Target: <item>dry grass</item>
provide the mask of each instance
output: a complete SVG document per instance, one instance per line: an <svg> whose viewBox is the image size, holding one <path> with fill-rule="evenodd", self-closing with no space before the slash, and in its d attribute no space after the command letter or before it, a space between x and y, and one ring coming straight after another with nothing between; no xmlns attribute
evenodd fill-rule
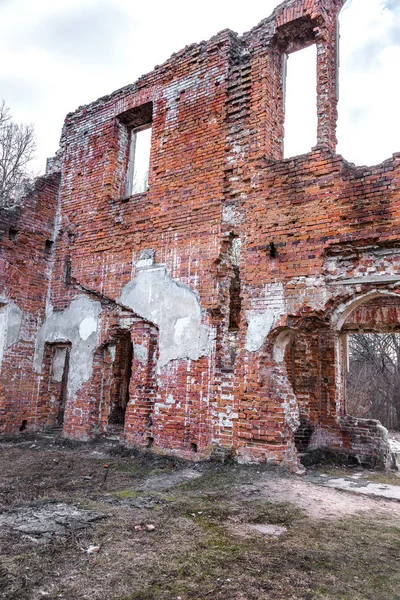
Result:
<svg viewBox="0 0 400 600"><path fill-rule="evenodd" d="M57 448L39 441L40 449L14 445L3 448L0 455L1 481L4 509L42 497L49 497L106 513L109 517L89 529L40 545L15 533L0 532L2 555L0 567L0 598L7 600L67 599L72 600L239 600L370 600L398 600L400 596L400 519L390 520L382 513L322 522L310 519L297 507L284 501L277 504L243 495L236 484L256 481L258 475L255 469L203 465L199 479L161 491L135 489L148 477L173 471L185 465L167 458L128 456L106 458L110 468L106 490L104 484L104 458L89 453L103 448ZM289 531L280 538L270 539L255 534L250 537L236 534L231 526L250 522L284 524ZM130 504L143 497L153 502L154 508L139 508ZM155 531L136 531L135 524L154 523ZM99 554L89 555L84 551L91 543L101 546ZM280 476L272 471L271 478Z"/></svg>

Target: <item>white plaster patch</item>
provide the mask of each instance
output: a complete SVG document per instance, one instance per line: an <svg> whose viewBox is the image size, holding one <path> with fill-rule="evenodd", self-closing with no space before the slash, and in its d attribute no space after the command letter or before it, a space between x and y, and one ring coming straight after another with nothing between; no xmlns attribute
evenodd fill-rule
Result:
<svg viewBox="0 0 400 600"><path fill-rule="evenodd" d="M5 351L18 341L22 322L23 313L21 309L13 302L4 301L0 300L0 370Z"/></svg>
<svg viewBox="0 0 400 600"><path fill-rule="evenodd" d="M52 368L53 368L52 377L53 381L57 382L61 382L64 374L64 370L67 353L67 347L58 347L55 352Z"/></svg>
<svg viewBox="0 0 400 600"><path fill-rule="evenodd" d="M258 304L260 307L246 312L248 327L246 338L246 350L250 352L255 352L260 350L269 334L282 315L286 312L284 296L284 289L282 283L275 283L271 284L267 284L264 289L264 293L258 300L253 302L253 304ZM268 309L263 310L264 306Z"/></svg>
<svg viewBox="0 0 400 600"><path fill-rule="evenodd" d="M256 313L249 311L247 311L248 328L246 338L246 350L250 352L255 352L260 350L263 345L275 322L275 315L272 311L268 311L261 313Z"/></svg>
<svg viewBox="0 0 400 600"><path fill-rule="evenodd" d="M136 267L137 269L141 269L151 267L154 263L153 259L147 258L149 259L141 259L136 262Z"/></svg>
<svg viewBox="0 0 400 600"><path fill-rule="evenodd" d="M239 224L240 217L238 211L234 208L236 207L231 206L227 205L229 206L224 206L222 212L222 221L227 224L235 225Z"/></svg>
<svg viewBox="0 0 400 600"><path fill-rule="evenodd" d="M334 432L319 428L319 429L314 430L308 448L310 450L327 447L327 448L336 446L338 448L342 447L343 443L341 436Z"/></svg>
<svg viewBox="0 0 400 600"><path fill-rule="evenodd" d="M174 341L177 344L181 344L185 342L187 337L190 336L191 330L190 326L191 324L191 316L181 318L177 319L176 324L175 322Z"/></svg>
<svg viewBox="0 0 400 600"><path fill-rule="evenodd" d="M218 422L220 427L223 428L232 428L234 423L234 420L237 420L238 416L238 414L232 412L232 408L230 407L226 407L226 411L224 412L219 412L218 415Z"/></svg>
<svg viewBox="0 0 400 600"><path fill-rule="evenodd" d="M171 405L175 403L174 396L173 398L172 394L169 394L166 399L166 404L167 404Z"/></svg>
<svg viewBox="0 0 400 600"><path fill-rule="evenodd" d="M73 299L69 307L63 311L53 312L50 305L47 317L39 330L36 342L34 368L36 372L41 372L44 350L46 342L51 343L70 342L71 346L68 381L68 395L73 397L85 382L90 380L92 374L93 356L97 343L97 338L92 331L85 340L81 335L81 324L88 319L88 326L84 326L84 334L93 329L93 320L95 325L95 332L98 328L97 324L101 310L101 303L90 300L86 295L80 295Z"/></svg>
<svg viewBox="0 0 400 600"><path fill-rule="evenodd" d="M111 358L112 363L116 362L115 361L116 355L116 346L115 344L111 344L108 346L108 350Z"/></svg>
<svg viewBox="0 0 400 600"><path fill-rule="evenodd" d="M200 323L202 319L201 308L197 294L190 288L171 278L164 267L156 266L139 272L136 277L124 287L119 301L123 304L131 308L139 315L155 324L159 327L159 353L158 368L165 366L172 360L183 359L199 360L200 356L208 355L212 352L215 330Z"/></svg>
<svg viewBox="0 0 400 600"><path fill-rule="evenodd" d="M146 346L142 345L134 345L134 358L140 362L142 364L146 364L148 359L148 352Z"/></svg>
<svg viewBox="0 0 400 600"><path fill-rule="evenodd" d="M6 349L9 348L18 341L22 322L23 312L14 302L10 302L8 308L7 331L5 346Z"/></svg>
<svg viewBox="0 0 400 600"><path fill-rule="evenodd" d="M282 403L282 407L284 411L285 417L285 421L290 430L294 432L300 425L300 412L296 397L294 396Z"/></svg>
<svg viewBox="0 0 400 600"><path fill-rule="evenodd" d="M7 329L7 305L0 305L0 369L1 367L5 344Z"/></svg>
<svg viewBox="0 0 400 600"><path fill-rule="evenodd" d="M87 317L81 321L79 328L79 334L82 340L87 340L97 329L97 321L92 317Z"/></svg>

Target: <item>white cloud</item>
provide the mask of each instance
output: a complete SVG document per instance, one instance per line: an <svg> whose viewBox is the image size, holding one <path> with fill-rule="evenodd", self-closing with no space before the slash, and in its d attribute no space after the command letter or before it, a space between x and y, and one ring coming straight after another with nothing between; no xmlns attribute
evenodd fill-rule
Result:
<svg viewBox="0 0 400 600"><path fill-rule="evenodd" d="M341 14L341 48L340 91L338 137L339 141L338 151L347 159L360 164L376 164L389 157L394 152L400 151L400 121L397 108L400 100L400 83L398 75L400 52L400 6L397 0L352 0L344 8Z"/></svg>
<svg viewBox="0 0 400 600"><path fill-rule="evenodd" d="M65 115L76 108L133 81L186 45L206 39L226 28L243 33L268 16L279 3L275 0L255 0L250 3L228 0L204 0L199 4L178 0L155 0L150 4L136 0L5 0L0 0L0 94L11 106L14 118L35 124L39 140L39 168L44 169L45 157L55 153ZM398 0L351 0L342 11L341 91L339 133L340 150L347 159L357 162L373 163L382 160L400 148L398 108L399 100L398 66L400 47L400 8Z"/></svg>

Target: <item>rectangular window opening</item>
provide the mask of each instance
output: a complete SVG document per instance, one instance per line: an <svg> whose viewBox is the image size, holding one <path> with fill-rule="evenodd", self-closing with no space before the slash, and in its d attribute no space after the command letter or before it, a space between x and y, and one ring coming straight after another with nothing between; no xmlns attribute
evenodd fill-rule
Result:
<svg viewBox="0 0 400 600"><path fill-rule="evenodd" d="M45 243L45 250L46 254L51 254L54 244L55 243L51 240L46 240Z"/></svg>
<svg viewBox="0 0 400 600"><path fill-rule="evenodd" d="M127 173L126 188L125 192L127 197L137 194L146 192L148 188L148 180L150 160L151 140L152 127L150 123L139 128L132 129L130 135L130 139L129 156Z"/></svg>
<svg viewBox="0 0 400 600"><path fill-rule="evenodd" d="M287 55L284 64L283 84L284 88L285 116L284 157L288 158L309 152L317 143L317 49L315 44Z"/></svg>
<svg viewBox="0 0 400 600"><path fill-rule="evenodd" d="M64 270L64 281L66 285L71 285L72 281L72 262L71 257L67 257L65 261Z"/></svg>
<svg viewBox="0 0 400 600"><path fill-rule="evenodd" d="M9 230L9 240L12 241L16 241L18 236L18 231L16 228L12 227L10 227Z"/></svg>

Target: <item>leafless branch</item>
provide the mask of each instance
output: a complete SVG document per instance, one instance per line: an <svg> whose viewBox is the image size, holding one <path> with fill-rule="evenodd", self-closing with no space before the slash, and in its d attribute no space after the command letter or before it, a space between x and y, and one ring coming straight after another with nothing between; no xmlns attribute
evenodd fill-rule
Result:
<svg viewBox="0 0 400 600"><path fill-rule="evenodd" d="M31 181L32 177L28 169L28 165L34 157L36 149L36 141L34 129L32 125L19 124L13 122L8 108L4 101L0 101L0 206L8 208L17 205L24 192L26 187Z"/></svg>
<svg viewBox="0 0 400 600"><path fill-rule="evenodd" d="M350 335L349 340L350 366L347 382L347 412L355 416L378 419L388 428L400 429L400 334L392 333L385 334L368 334Z"/></svg>

